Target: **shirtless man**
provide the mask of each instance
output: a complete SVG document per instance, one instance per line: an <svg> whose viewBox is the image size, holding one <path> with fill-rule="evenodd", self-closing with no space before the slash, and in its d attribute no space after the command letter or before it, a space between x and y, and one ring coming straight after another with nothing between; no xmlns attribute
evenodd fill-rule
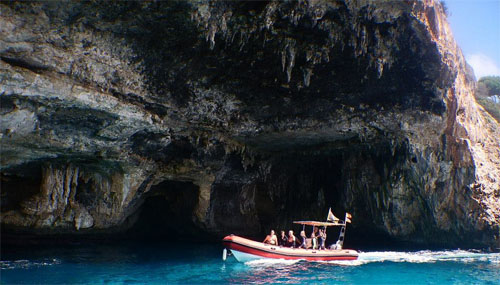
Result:
<svg viewBox="0 0 500 285"><path fill-rule="evenodd" d="M301 248L307 249L306 236L305 231L302 231L301 230L300 235L302 239L302 244L298 247Z"/></svg>
<svg viewBox="0 0 500 285"><path fill-rule="evenodd" d="M310 237L311 237L312 244L312 248L315 249L317 249L318 243L317 239L319 235L318 233L318 229L315 225L313 228L313 230Z"/></svg>
<svg viewBox="0 0 500 285"><path fill-rule="evenodd" d="M292 247L290 248L295 248L296 246L296 236L295 238L293 230L291 230L289 231L288 240L288 246Z"/></svg>
<svg viewBox="0 0 500 285"><path fill-rule="evenodd" d="M278 240L276 235L275 234L274 230L271 230L270 235L267 235L264 241L262 242L265 243L273 245L277 245L278 244Z"/></svg>
<svg viewBox="0 0 500 285"><path fill-rule="evenodd" d="M320 239L319 245L319 249L321 250L325 250L326 234L326 228L324 228L319 230L319 241Z"/></svg>

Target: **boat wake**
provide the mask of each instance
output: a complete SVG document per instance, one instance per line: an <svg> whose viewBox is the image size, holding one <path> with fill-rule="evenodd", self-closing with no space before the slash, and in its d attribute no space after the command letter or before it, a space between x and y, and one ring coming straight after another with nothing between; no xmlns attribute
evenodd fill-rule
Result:
<svg viewBox="0 0 500 285"><path fill-rule="evenodd" d="M295 260L275 259L256 259L258 260L254 260L250 261L244 263L247 265L254 266L264 266L283 265L291 265L301 261L303 260Z"/></svg>
<svg viewBox="0 0 500 285"><path fill-rule="evenodd" d="M500 264L500 253L483 253L475 251L460 250L442 251L433 251L423 250L425 251L411 252L381 251L379 252L360 252L358 259L351 261L328 261L327 263L356 266L357 265L361 265L369 263L382 262L397 262L420 263L432 263L446 261L463 262L461 263L475 262L480 261Z"/></svg>
<svg viewBox="0 0 500 285"><path fill-rule="evenodd" d="M370 263L385 262L428 263L443 262L448 261L465 263L474 262L487 262L500 265L500 253L485 253L474 251L462 250L440 251L435 251L423 250L425 251L411 252L383 251L367 252L360 252L357 260L343 261L316 261L314 262L351 266L357 266ZM244 263L250 266L260 266L291 265L299 262L303 262L304 260L265 259L255 260L246 262Z"/></svg>
<svg viewBox="0 0 500 285"><path fill-rule="evenodd" d="M57 259L45 259L43 260L38 261L22 260L12 260L14 261L4 260L0 261L0 269L2 270L15 269L29 269L37 267L50 266L54 265L61 264L61 261Z"/></svg>

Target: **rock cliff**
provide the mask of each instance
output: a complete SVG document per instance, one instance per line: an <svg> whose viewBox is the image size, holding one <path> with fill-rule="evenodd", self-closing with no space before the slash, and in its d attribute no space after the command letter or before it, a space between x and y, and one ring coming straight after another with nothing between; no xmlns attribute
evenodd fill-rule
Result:
<svg viewBox="0 0 500 285"><path fill-rule="evenodd" d="M119 233L195 237L202 233L217 238L228 233L258 235L265 231L290 227L292 219L323 219L330 206L339 217L347 210L354 216L351 237L361 239L374 235L423 245L468 246L499 246L500 234L500 127L474 100L475 81L450 32L442 6L437 1L308 1L276 2L186 1L152 2L0 2L1 198L2 232L14 233L87 235Z"/></svg>

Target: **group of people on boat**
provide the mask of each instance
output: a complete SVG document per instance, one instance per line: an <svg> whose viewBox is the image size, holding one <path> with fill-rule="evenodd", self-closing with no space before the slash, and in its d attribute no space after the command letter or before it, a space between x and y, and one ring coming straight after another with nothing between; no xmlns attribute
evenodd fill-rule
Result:
<svg viewBox="0 0 500 285"><path fill-rule="evenodd" d="M270 234L264 239L263 243L285 247L296 248L302 248L307 249L309 248L323 250L327 248L325 247L326 241L326 228L319 228L314 226L309 238L308 239L304 230L300 231L300 241L294 234L294 230L289 230L288 236L285 235L285 231L282 230L279 239L276 235L274 230L271 230ZM310 243L307 241L310 240Z"/></svg>

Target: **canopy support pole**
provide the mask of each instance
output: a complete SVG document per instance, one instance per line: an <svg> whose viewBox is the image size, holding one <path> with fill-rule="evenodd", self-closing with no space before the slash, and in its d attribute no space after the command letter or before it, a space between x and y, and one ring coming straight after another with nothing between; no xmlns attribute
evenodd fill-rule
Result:
<svg viewBox="0 0 500 285"><path fill-rule="evenodd" d="M338 240L336 244L340 246L340 248L343 248L344 236L345 236L346 224L344 224L341 228L339 235L339 236Z"/></svg>

